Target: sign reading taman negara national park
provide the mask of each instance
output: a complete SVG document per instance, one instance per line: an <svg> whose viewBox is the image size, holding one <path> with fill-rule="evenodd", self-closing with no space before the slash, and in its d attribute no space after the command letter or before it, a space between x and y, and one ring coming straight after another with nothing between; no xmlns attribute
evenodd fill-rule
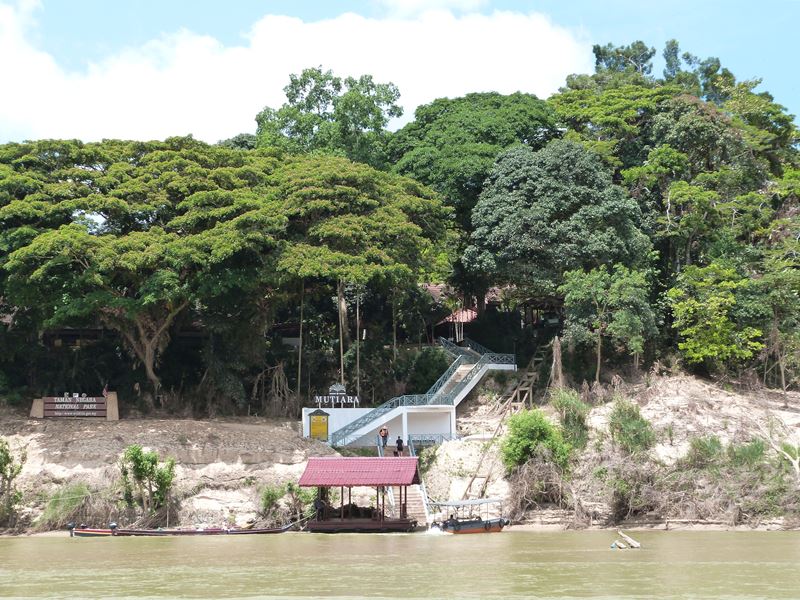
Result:
<svg viewBox="0 0 800 600"><path fill-rule="evenodd" d="M60 397L44 397L44 417L91 417L106 418L107 414L107 408L106 397L102 396L98 397L89 397L85 394L80 395L76 393L70 394L66 393Z"/></svg>
<svg viewBox="0 0 800 600"><path fill-rule="evenodd" d="M33 399L30 415L33 418L95 418L113 421L119 420L119 412L116 392L104 391L102 396L87 396L87 394L67 393L61 396Z"/></svg>

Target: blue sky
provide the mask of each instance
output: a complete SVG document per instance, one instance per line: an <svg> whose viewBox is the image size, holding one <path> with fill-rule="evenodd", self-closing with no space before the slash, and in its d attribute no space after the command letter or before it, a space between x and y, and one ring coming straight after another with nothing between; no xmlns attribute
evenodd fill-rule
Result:
<svg viewBox="0 0 800 600"><path fill-rule="evenodd" d="M678 38L683 49L701 57L716 56L741 79L761 77L765 89L794 114L800 113L800 88L796 74L794 41L800 16L800 0L727 1L531 0L371 0L314 2L276 0L0 0L0 59L11 94L0 96L0 141L42 137L78 137L86 140L107 137L157 138L191 133L210 142L254 129L254 116L264 105L279 106L289 73L320 64L342 75L372 73L381 81L394 81L400 88L408 120L415 106L439 96L487 90L532 92L544 97L554 92L569 72L588 72L592 66L591 44L611 42L621 45L640 38L660 51L667 39Z"/></svg>

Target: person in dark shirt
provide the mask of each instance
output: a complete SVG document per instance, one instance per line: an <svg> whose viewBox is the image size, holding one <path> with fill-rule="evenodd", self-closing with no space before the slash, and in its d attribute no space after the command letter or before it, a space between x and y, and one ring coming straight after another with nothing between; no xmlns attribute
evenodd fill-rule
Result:
<svg viewBox="0 0 800 600"><path fill-rule="evenodd" d="M394 455L397 456L402 456L403 454L404 448L404 444L402 439L399 435L396 441L396 450L394 451Z"/></svg>

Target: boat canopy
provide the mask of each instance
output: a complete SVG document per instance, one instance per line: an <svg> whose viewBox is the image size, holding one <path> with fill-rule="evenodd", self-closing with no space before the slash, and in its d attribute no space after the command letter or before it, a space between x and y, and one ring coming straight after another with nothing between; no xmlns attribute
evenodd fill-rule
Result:
<svg viewBox="0 0 800 600"><path fill-rule="evenodd" d="M430 505L442 507L457 507L476 506L497 503L501 503L503 499L495 498L482 498L480 499L472 499L456 501L436 502L429 502Z"/></svg>

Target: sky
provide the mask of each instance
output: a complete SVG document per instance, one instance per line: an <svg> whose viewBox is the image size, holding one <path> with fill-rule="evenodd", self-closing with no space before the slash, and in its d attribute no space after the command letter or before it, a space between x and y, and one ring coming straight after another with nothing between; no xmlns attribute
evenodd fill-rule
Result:
<svg viewBox="0 0 800 600"><path fill-rule="evenodd" d="M568 74L593 72L592 44L622 45L640 39L661 51L669 38L679 39L682 49L700 57L716 56L740 79L762 78L761 90L767 90L794 115L800 113L800 86L797 74L796 26L800 19L800 0L493 0L0 0L0 142L45 138L77 138L86 141L113 138L150 140L190 134L209 143L255 130L255 115L266 106L281 107L289 75L319 65L341 76L372 74L377 82L393 82L399 87L405 115L391 124L394 129L413 118L414 108L442 96L454 97L477 91L526 92L545 98L558 90ZM655 70L659 76L664 62L658 58Z"/></svg>

